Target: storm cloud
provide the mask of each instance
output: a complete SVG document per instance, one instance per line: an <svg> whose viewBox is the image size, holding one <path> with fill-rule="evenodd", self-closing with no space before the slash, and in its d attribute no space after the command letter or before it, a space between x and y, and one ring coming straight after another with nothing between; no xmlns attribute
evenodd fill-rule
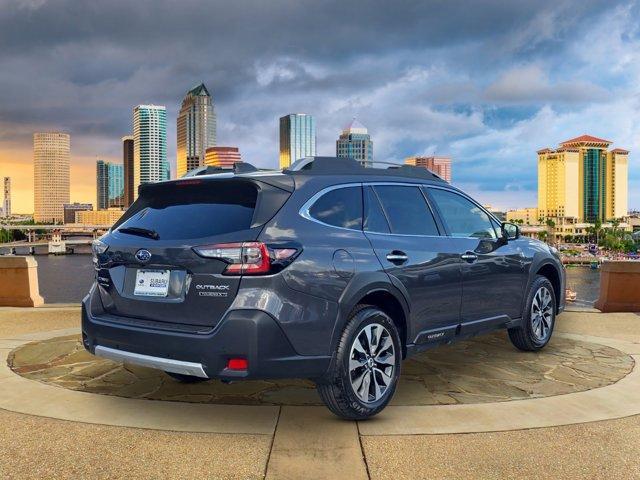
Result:
<svg viewBox="0 0 640 480"><path fill-rule="evenodd" d="M318 124L318 154L334 154L337 134L354 115L371 130L376 159L398 161L411 154L451 154L454 159L454 182L484 197L486 202L506 207L535 202L535 149L584 133L603 136L632 151L631 183L640 184L635 153L640 147L640 58L637 2L585 1L303 1L94 1L0 0L0 150L16 152L23 163L30 163L31 134L38 130L62 129L72 133L72 161L90 167L96 156L117 161L120 156L120 137L131 131L131 109L140 102L167 105L169 157L175 163L175 117L183 94L202 80L213 94L218 116L219 143L239 146L245 160L267 168L277 166L277 118L285 113L303 111L315 115ZM640 207L640 198L634 197L630 206Z"/></svg>

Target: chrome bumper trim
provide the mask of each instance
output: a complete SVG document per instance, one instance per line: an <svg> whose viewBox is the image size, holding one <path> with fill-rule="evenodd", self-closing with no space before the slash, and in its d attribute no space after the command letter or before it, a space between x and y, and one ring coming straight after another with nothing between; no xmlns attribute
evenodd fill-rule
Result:
<svg viewBox="0 0 640 480"><path fill-rule="evenodd" d="M202 364L198 363L182 361L145 355L115 349L98 345L95 349L95 355L112 360L134 364L146 367L158 369L169 372L205 378L209 378L203 369Z"/></svg>

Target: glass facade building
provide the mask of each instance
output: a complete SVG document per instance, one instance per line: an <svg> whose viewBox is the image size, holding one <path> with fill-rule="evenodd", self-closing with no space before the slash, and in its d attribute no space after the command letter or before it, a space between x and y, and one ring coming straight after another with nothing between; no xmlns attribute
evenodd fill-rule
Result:
<svg viewBox="0 0 640 480"><path fill-rule="evenodd" d="M621 219L627 215L628 199L628 150L618 148L608 151L611 141L588 135L583 135L561 143L558 149L545 148L538 151L538 210L541 218L568 218L580 222L593 223L597 220L605 222L613 218Z"/></svg>
<svg viewBox="0 0 640 480"><path fill-rule="evenodd" d="M133 201L134 193L134 185L133 181L134 173L134 140L133 136L124 136L122 139L123 147L124 193L124 207L128 208Z"/></svg>
<svg viewBox="0 0 640 480"><path fill-rule="evenodd" d="M122 164L115 164L99 160L96 162L97 210L104 210L110 208L124 208L124 168Z"/></svg>
<svg viewBox="0 0 640 480"><path fill-rule="evenodd" d="M138 187L142 184L153 183L170 179L170 171L167 156L166 127L166 110L165 106L147 105L139 105L134 108L133 115L134 159L134 179L133 183L134 193L133 201L138 197Z"/></svg>
<svg viewBox="0 0 640 480"><path fill-rule="evenodd" d="M294 162L299 159L316 155L316 129L315 120L312 115L304 114L290 114L280 118L279 132L280 136L279 164L281 169L287 168Z"/></svg>
<svg viewBox="0 0 640 480"><path fill-rule="evenodd" d="M176 174L178 178L193 169L203 166L207 148L216 146L216 118L215 109L212 98L205 85L201 83L189 91L184 98L177 119L177 163Z"/></svg>
<svg viewBox="0 0 640 480"><path fill-rule="evenodd" d="M358 161L365 167L371 167L373 160L373 143L368 132L367 128L354 118L343 130L336 143L336 156L352 158Z"/></svg>

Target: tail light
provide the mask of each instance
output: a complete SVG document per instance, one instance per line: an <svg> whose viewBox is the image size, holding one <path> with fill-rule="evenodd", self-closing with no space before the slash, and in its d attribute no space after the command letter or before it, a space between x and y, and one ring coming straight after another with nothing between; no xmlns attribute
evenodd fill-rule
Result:
<svg viewBox="0 0 640 480"><path fill-rule="evenodd" d="M242 242L240 243L228 243L198 246L193 248L199 256L221 260L228 264L223 273L225 275L262 275L277 272L289 264L299 252L299 248L285 247L269 247L261 242Z"/></svg>

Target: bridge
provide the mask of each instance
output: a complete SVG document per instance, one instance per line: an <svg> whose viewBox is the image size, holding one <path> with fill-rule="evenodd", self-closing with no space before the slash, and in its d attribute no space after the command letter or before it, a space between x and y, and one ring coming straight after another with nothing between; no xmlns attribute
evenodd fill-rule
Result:
<svg viewBox="0 0 640 480"><path fill-rule="evenodd" d="M51 231L58 230L62 232L74 232L78 231L85 232L92 232L96 230L101 231L106 231L112 226L110 225L73 224L54 225L48 224L0 224L0 228L7 230L42 230Z"/></svg>

